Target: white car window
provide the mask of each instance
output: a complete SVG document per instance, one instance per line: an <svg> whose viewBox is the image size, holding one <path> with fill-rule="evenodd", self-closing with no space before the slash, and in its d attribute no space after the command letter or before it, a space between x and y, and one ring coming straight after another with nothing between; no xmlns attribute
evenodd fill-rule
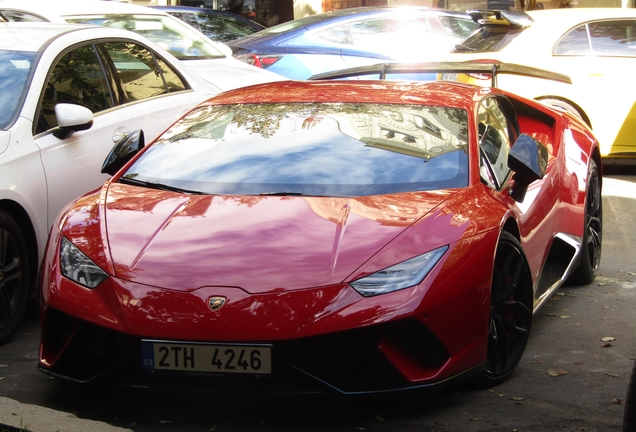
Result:
<svg viewBox="0 0 636 432"><path fill-rule="evenodd" d="M38 120L36 127L36 133L40 133L58 126L55 114L55 105L59 103L68 103L80 105L89 108L94 114L115 106L115 101L103 67L94 45L87 45L75 49L62 57L55 66L47 82L41 102Z"/></svg>
<svg viewBox="0 0 636 432"><path fill-rule="evenodd" d="M563 36L555 46L554 55L561 56L571 56L590 55L599 56L632 57L636 57L636 20L622 19L593 22L581 25L571 30Z"/></svg>
<svg viewBox="0 0 636 432"><path fill-rule="evenodd" d="M148 50L136 44L120 42L104 43L105 50L109 55L115 67L128 101L138 101L175 91L185 90L186 86L179 76L164 62L156 57Z"/></svg>

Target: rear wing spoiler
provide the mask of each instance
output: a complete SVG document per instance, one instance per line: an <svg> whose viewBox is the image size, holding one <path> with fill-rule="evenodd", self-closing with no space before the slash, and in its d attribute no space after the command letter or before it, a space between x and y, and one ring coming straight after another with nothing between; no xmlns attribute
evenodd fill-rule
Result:
<svg viewBox="0 0 636 432"><path fill-rule="evenodd" d="M479 23L481 27L490 26L506 26L510 28L520 28L520 29L529 27L535 22L529 15L522 11L508 10L468 10L467 12L475 23Z"/></svg>
<svg viewBox="0 0 636 432"><path fill-rule="evenodd" d="M388 75L433 73L438 74L491 74L491 87L497 87L497 74L510 74L552 80L572 84L570 77L566 75L537 68L512 63L475 61L467 61L465 62L438 62L416 63L383 63L340 70L313 75L309 80L341 79L374 75L379 75L379 80L385 80Z"/></svg>

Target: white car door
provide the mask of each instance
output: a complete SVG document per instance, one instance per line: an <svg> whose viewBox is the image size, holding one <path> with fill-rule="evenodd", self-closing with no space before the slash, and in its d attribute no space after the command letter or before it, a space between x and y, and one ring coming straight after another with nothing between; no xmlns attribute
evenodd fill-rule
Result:
<svg viewBox="0 0 636 432"><path fill-rule="evenodd" d="M87 192L100 186L108 177L100 172L104 160L115 143L129 132L143 127L147 143L172 123L185 111L213 93L196 92L164 61L145 47L135 43L126 41L101 44L90 44L77 47L63 56L50 71L36 115L36 142L40 149L47 182L49 200L48 207L48 219L49 225L65 205ZM89 129L74 132L69 136L61 136L54 110L58 103L71 103L89 108L94 114L94 123Z"/></svg>

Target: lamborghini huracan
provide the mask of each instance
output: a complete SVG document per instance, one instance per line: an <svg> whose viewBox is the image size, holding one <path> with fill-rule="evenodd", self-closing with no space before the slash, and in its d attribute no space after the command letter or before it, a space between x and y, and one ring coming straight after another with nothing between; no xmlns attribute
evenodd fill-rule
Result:
<svg viewBox="0 0 636 432"><path fill-rule="evenodd" d="M195 107L157 139L146 144L140 130L118 143L101 169L113 176L99 189L76 200L60 214L50 235L40 280L42 329L39 367L44 373L76 382L157 387L201 387L210 391L375 393L431 387L461 379L491 387L509 378L523 356L534 314L563 283L589 284L598 272L602 246L601 163L598 142L585 123L565 113L498 89L454 82L417 82L375 79L329 80L261 84L223 93Z"/></svg>

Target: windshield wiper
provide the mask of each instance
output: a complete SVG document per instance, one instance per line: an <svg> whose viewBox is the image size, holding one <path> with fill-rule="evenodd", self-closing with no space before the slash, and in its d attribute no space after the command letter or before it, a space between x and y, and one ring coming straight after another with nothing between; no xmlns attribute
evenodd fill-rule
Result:
<svg viewBox="0 0 636 432"><path fill-rule="evenodd" d="M258 196L305 196L305 194L297 192L266 192L262 193L259 193Z"/></svg>
<svg viewBox="0 0 636 432"><path fill-rule="evenodd" d="M199 191L189 190L168 185L160 183L155 182L138 180L133 178L121 177L118 181L125 184L127 184L148 187L148 188L167 191L199 195L203 195L203 193Z"/></svg>

